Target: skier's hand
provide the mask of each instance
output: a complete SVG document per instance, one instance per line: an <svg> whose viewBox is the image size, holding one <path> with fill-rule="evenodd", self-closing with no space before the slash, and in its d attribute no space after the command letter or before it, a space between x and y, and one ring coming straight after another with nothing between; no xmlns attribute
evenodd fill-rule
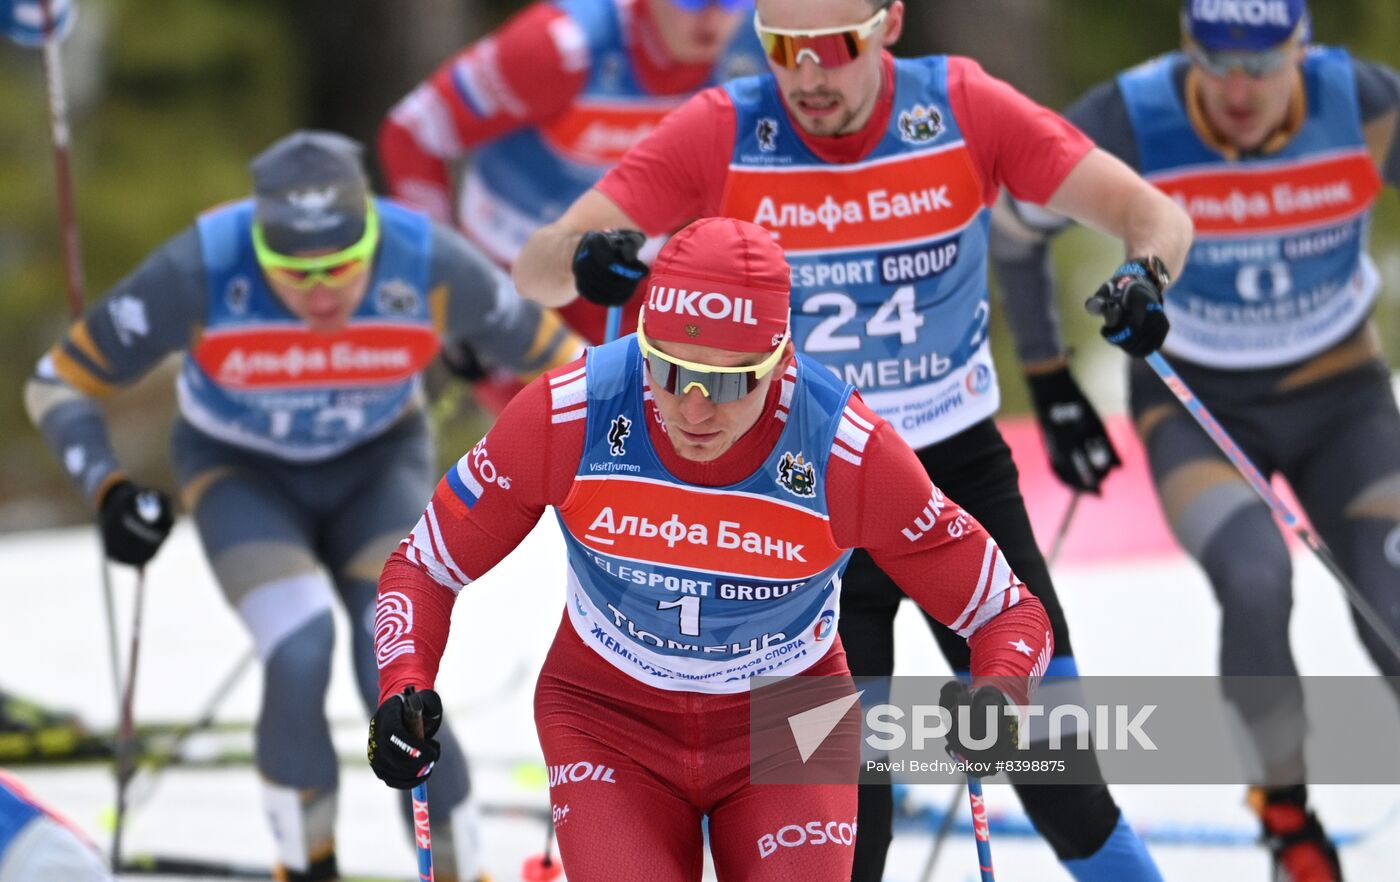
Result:
<svg viewBox="0 0 1400 882"><path fill-rule="evenodd" d="M1143 357L1155 352L1166 338L1170 326L1163 307L1162 292L1170 281L1166 269L1160 260L1154 257L1130 261L1122 266L1085 304L1087 311L1103 318L1102 336L1132 356Z"/></svg>
<svg viewBox="0 0 1400 882"><path fill-rule="evenodd" d="M99 509L99 524L106 556L118 562L136 566L143 566L154 556L167 537L173 525L173 512L171 502L165 494L157 490L139 486L128 480L122 480L110 488L102 498Z"/></svg>
<svg viewBox="0 0 1400 882"><path fill-rule="evenodd" d="M474 350L466 341L456 340L443 344L439 354L443 364L449 373L458 378L473 383L486 379L491 373L490 368L479 359Z"/></svg>
<svg viewBox="0 0 1400 882"><path fill-rule="evenodd" d="M947 752L956 759L965 760L970 764L968 774L979 778L996 773L995 761L1010 759L1018 748L1019 720L1017 714L1006 711L1011 706L1005 694L995 686L985 685L969 689L962 681L954 680L945 684L941 691L939 703L948 712L951 722L947 742ZM993 713L996 717L989 730L988 716ZM978 770L975 765L981 763L987 766ZM967 729L961 727L966 721Z"/></svg>
<svg viewBox="0 0 1400 882"><path fill-rule="evenodd" d="M410 687L403 693L392 695L381 704L372 717L369 728L367 750L368 761L375 774L390 787L403 790L411 789L428 778L440 754L440 745L432 736L439 730L442 720L442 702L436 692L430 689L412 692Z"/></svg>
<svg viewBox="0 0 1400 882"><path fill-rule="evenodd" d="M1026 375L1026 379L1053 471L1062 482L1073 490L1098 494L1102 480L1121 462L1099 416L1067 368L1063 367L1044 373Z"/></svg>
<svg viewBox="0 0 1400 882"><path fill-rule="evenodd" d="M585 232L572 258L572 269L578 293L587 300L603 306L620 306L629 300L648 271L647 265L638 259L637 254L645 242L645 236L637 230L609 230Z"/></svg>

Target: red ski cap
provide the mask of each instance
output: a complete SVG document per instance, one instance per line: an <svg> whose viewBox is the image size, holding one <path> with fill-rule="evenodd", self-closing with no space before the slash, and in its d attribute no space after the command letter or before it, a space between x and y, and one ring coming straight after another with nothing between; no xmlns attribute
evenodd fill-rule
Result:
<svg viewBox="0 0 1400 882"><path fill-rule="evenodd" d="M652 266L641 320L647 339L695 344L739 352L771 352L780 344L788 330L790 270L781 249L767 230L754 224L733 218L704 218L684 227L664 245Z"/></svg>

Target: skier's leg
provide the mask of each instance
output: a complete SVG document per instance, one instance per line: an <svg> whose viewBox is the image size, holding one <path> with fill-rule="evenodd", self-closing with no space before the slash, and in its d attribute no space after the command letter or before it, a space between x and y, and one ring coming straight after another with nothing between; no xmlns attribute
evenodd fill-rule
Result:
<svg viewBox="0 0 1400 882"><path fill-rule="evenodd" d="M974 516L995 540L1012 569L1041 601L1050 620L1055 646L1047 677L1078 676L1067 621L1044 558L1039 550L1019 487L1019 475L1004 439L991 421L986 421L918 453L928 473L952 501ZM1091 747L1073 760L1075 769L1094 780L1081 784L1031 784L1011 779L1027 815L1070 873L1078 880L1160 880L1160 873L1144 845L1128 825L1101 774ZM924 616L955 673L966 674L971 659L966 641L939 623Z"/></svg>
<svg viewBox="0 0 1400 882"><path fill-rule="evenodd" d="M1134 365L1132 376L1133 407L1139 435L1143 438L1161 506L1182 547L1204 567L1222 612L1220 663L1226 697L1237 711L1244 731L1239 741L1253 753L1247 759L1256 782L1248 798L1260 821L1278 879L1334 878L1338 875L1336 853L1306 803L1304 748L1306 725L1302 691L1288 638L1292 604L1290 554L1268 508L1195 421L1145 366ZM1249 406L1202 398L1258 468L1269 470L1275 464L1269 449L1286 447L1290 435L1307 428L1276 423L1283 411L1263 397ZM1205 375L1187 379L1197 395L1212 396L1212 377ZM1332 427L1322 424L1315 428L1329 435Z"/></svg>
<svg viewBox="0 0 1400 882"><path fill-rule="evenodd" d="M195 472L182 484L188 510L192 510L206 553L225 596L247 627L264 666L262 704L256 729L256 764L265 784L265 802L277 841L279 863L287 879L312 880L336 878L334 829L338 782L336 757L323 707L329 681L334 629L331 613L335 591L321 571L310 546L309 527L303 514L259 474L233 466L216 466Z"/></svg>
<svg viewBox="0 0 1400 882"><path fill-rule="evenodd" d="M535 691L535 720L549 775L551 811L561 856L571 882L699 882L703 864L701 815L681 783L693 772L703 750L684 750L676 740L687 736L685 695L660 691L632 680L582 644L566 619L547 657Z"/></svg>
<svg viewBox="0 0 1400 882"><path fill-rule="evenodd" d="M1381 370L1356 371L1333 393L1316 402L1299 401L1312 413L1320 412L1328 430L1285 471L1312 522L1346 573L1396 635L1400 633L1400 463L1400 416L1387 374ZM1382 675L1392 678L1400 677L1400 661L1359 616L1355 623L1363 642Z"/></svg>
<svg viewBox="0 0 1400 882"><path fill-rule="evenodd" d="M1221 608L1220 672L1225 678L1226 697L1239 712L1261 784L1288 786L1301 783L1304 777L1302 695L1288 637L1292 605L1291 557L1269 510L1189 414L1145 366L1135 366L1132 375L1133 408L1163 512L1181 547L1203 567ZM1243 444L1248 428L1235 421L1225 426ZM1231 408L1214 407L1216 419L1231 421ZM1254 449L1252 459L1263 469L1271 464ZM1254 678L1247 687L1241 677Z"/></svg>
<svg viewBox="0 0 1400 882"><path fill-rule="evenodd" d="M745 786L713 808L709 816L711 849L719 881L782 882L795 879L838 880L850 877L857 832L856 809L857 791L848 784L800 784L779 786L759 784Z"/></svg>

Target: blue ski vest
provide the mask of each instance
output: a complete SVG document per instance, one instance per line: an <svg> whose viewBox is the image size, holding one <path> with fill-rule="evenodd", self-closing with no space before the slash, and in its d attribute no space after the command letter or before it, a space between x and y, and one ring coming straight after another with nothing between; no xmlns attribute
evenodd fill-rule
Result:
<svg viewBox="0 0 1400 882"><path fill-rule="evenodd" d="M741 79L725 86L736 109L736 138L721 214L762 224L776 235L792 267L792 327L798 350L861 390L864 401L916 449L940 441L995 413L1000 398L987 337L990 307L986 277L989 216L978 171L950 108L946 56L895 60L893 108L887 130L871 154L859 162L831 165L813 154L790 125L772 75Z"/></svg>
<svg viewBox="0 0 1400 882"><path fill-rule="evenodd" d="M1163 350L1197 364L1226 369L1266 368L1297 362L1326 350L1352 332L1370 313L1379 284L1379 275L1365 251L1372 207L1382 185L1364 140L1351 58L1343 49L1313 48L1301 66L1307 105L1304 125L1280 151L1230 162L1200 139L1171 75L1181 62L1180 53L1169 54L1121 74L1118 81L1134 131L1143 175L1187 209L1195 225L1195 238L1184 272L1166 294L1165 305L1172 327Z"/></svg>
<svg viewBox="0 0 1400 882"><path fill-rule="evenodd" d="M652 445L646 426L642 359L634 334L589 351L584 371L568 381L586 388L586 442L571 494L557 512L567 545L569 569L568 616L584 643L625 673L659 689L729 694L746 690L751 676L795 674L818 662L833 643L839 614L839 576L851 554L832 538L826 502L826 469L836 435L851 421L845 405L851 389L802 356L783 378L778 414L786 420L780 439L759 468L734 485L714 488L683 483L667 471Z"/></svg>
<svg viewBox="0 0 1400 882"><path fill-rule="evenodd" d="M202 334L185 356L177 387L180 412L194 427L219 440L287 460L308 461L327 459L383 433L421 397L419 376L438 351L439 339L429 307L430 224L425 216L379 199L380 239L367 292L345 328L333 335L315 334L287 308L267 284L255 256L251 237L252 201L246 200L207 211L197 221L206 276L208 306Z"/></svg>

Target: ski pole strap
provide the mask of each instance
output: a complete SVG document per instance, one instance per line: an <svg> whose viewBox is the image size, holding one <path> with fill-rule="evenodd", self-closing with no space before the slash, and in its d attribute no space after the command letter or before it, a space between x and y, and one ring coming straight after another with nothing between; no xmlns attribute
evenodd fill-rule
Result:
<svg viewBox="0 0 1400 882"><path fill-rule="evenodd" d="M992 863L989 822L983 794L982 781L974 775L967 775L966 780L969 797L974 834L978 856L980 878L980 882L996 882Z"/></svg>

